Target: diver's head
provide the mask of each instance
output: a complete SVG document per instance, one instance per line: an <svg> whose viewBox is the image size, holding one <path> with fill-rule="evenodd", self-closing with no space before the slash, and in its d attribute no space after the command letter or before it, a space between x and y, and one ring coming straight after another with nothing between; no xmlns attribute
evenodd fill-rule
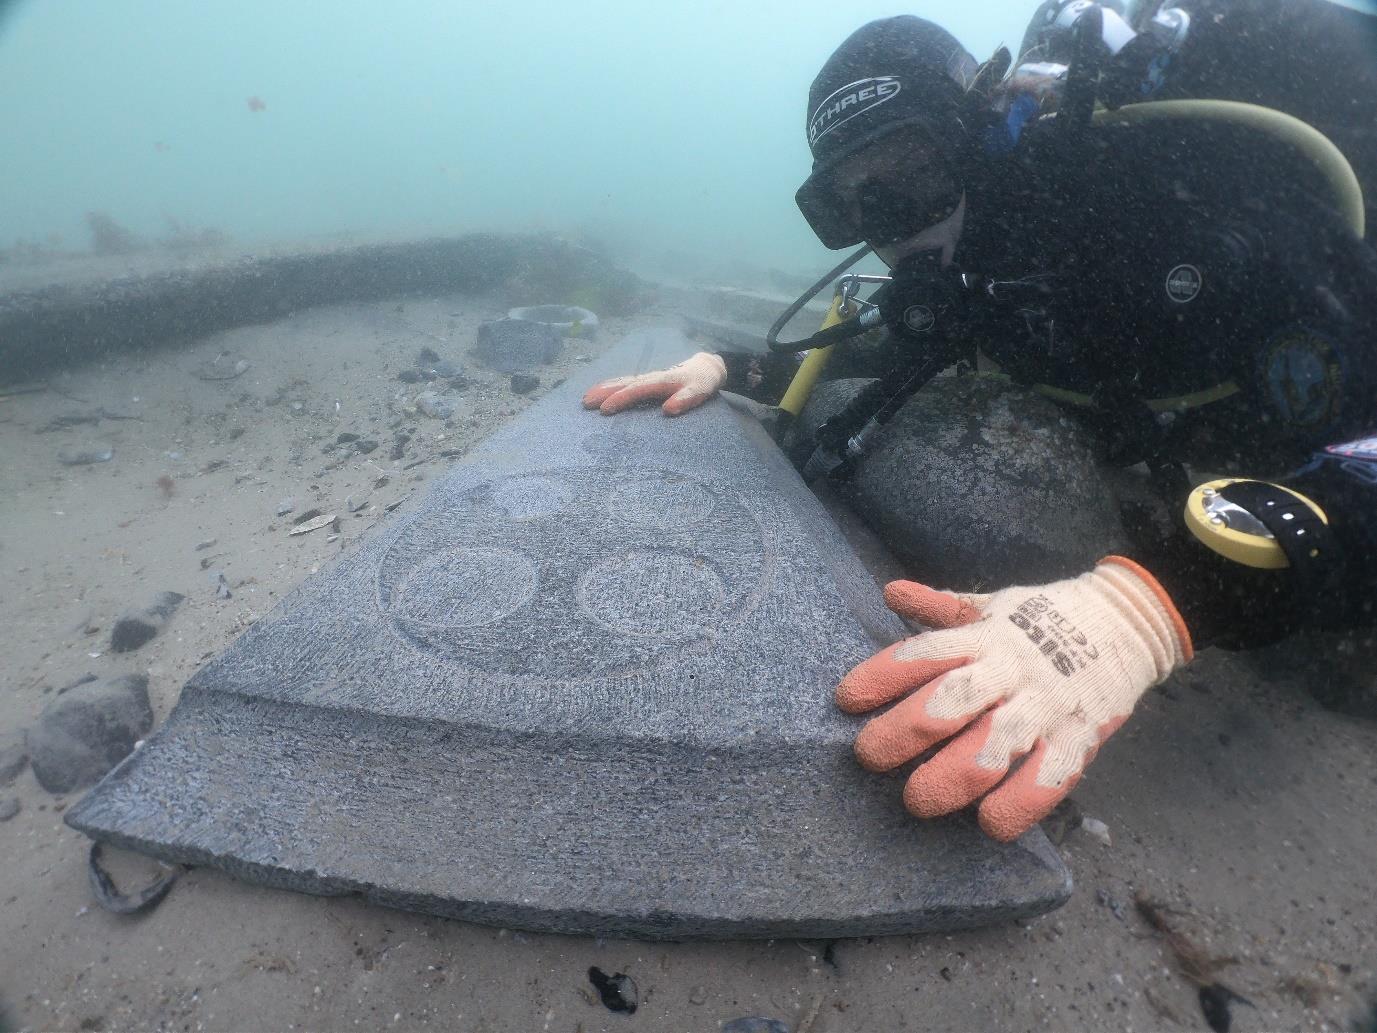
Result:
<svg viewBox="0 0 1377 1033"><path fill-rule="evenodd" d="M978 69L975 61L954 37L933 23L908 15L870 22L854 33L833 53L813 83L809 97L808 136L813 158L812 172L795 197L801 211L825 247L838 249L866 241L883 256L910 248L934 227L955 225L959 233L963 180L971 155L972 135L965 121L966 93Z"/></svg>

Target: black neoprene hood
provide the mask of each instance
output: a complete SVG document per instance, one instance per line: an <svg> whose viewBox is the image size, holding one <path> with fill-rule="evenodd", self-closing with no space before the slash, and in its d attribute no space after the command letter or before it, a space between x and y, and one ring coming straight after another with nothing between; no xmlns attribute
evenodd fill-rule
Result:
<svg viewBox="0 0 1377 1033"><path fill-rule="evenodd" d="M841 248L859 241L840 216L834 199L831 173L841 161L899 127L921 125L940 146L948 141L953 149L961 146L965 133L962 116L964 94L978 70L976 61L950 33L930 21L907 15L869 22L849 36L829 58L810 88L806 130L813 159L812 172L795 196L800 209L826 247Z"/></svg>

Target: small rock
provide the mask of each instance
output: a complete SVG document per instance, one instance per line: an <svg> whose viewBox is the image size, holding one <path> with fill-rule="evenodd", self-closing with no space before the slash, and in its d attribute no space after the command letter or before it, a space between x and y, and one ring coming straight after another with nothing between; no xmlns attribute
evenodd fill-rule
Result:
<svg viewBox="0 0 1377 1033"><path fill-rule="evenodd" d="M477 333L477 342L472 354L480 361L501 372L514 372L552 363L559 355L564 343L562 332L546 324L520 319L504 319L480 324Z"/></svg>
<svg viewBox="0 0 1377 1033"><path fill-rule="evenodd" d="M689 993L689 1002L694 1005L701 1005L705 1003L708 995L706 986L700 984L692 987Z"/></svg>
<svg viewBox="0 0 1377 1033"><path fill-rule="evenodd" d="M1092 817L1084 816L1081 820L1080 829L1106 847L1112 846L1112 840L1108 826L1103 822Z"/></svg>
<svg viewBox="0 0 1377 1033"><path fill-rule="evenodd" d="M440 361L440 356L432 349L428 347L423 347L418 354L416 361L416 365L420 367L432 366Z"/></svg>
<svg viewBox="0 0 1377 1033"><path fill-rule="evenodd" d="M224 599L228 599L232 598L232 594L223 570L210 571L209 577L212 584L214 585L217 598Z"/></svg>
<svg viewBox="0 0 1377 1033"><path fill-rule="evenodd" d="M511 389L515 394L522 395L528 394L538 388L540 384L538 376L530 373L518 372L511 375Z"/></svg>
<svg viewBox="0 0 1377 1033"><path fill-rule="evenodd" d="M275 514L279 516L284 516L291 512L295 506L294 498L288 497L280 500Z"/></svg>
<svg viewBox="0 0 1377 1033"><path fill-rule="evenodd" d="M368 454L376 450L379 446L379 442L372 439L364 439L356 442L354 445L355 452L359 454Z"/></svg>
<svg viewBox="0 0 1377 1033"><path fill-rule="evenodd" d="M336 444L346 444L359 441L362 435L352 432L342 432L337 437Z"/></svg>
<svg viewBox="0 0 1377 1033"><path fill-rule="evenodd" d="M149 702L146 676L122 675L85 684L52 701L25 735L35 776L46 791L62 794L96 781L122 760L153 727L153 715Z"/></svg>
<svg viewBox="0 0 1377 1033"><path fill-rule="evenodd" d="M202 551L214 547L219 540L215 538L200 541L195 547L195 551Z"/></svg>
<svg viewBox="0 0 1377 1033"><path fill-rule="evenodd" d="M1127 918L1126 908L1123 903L1119 900L1109 891L1101 888L1097 893L1097 901L1103 906L1109 909L1116 919L1126 922Z"/></svg>
<svg viewBox="0 0 1377 1033"><path fill-rule="evenodd" d="M381 475L375 480L373 485L374 489L380 489L387 486L390 482L390 478L386 475Z"/></svg>
<svg viewBox="0 0 1377 1033"><path fill-rule="evenodd" d="M155 636L185 597L177 592L166 591L159 593L144 609L127 613L116 619L112 628L110 649L115 652L127 652L137 649Z"/></svg>
<svg viewBox="0 0 1377 1033"><path fill-rule="evenodd" d="M298 525L293 530L289 531L289 536L296 536L303 535L327 526L337 532L339 528L338 516L334 514L322 514L303 523L298 521Z"/></svg>
<svg viewBox="0 0 1377 1033"><path fill-rule="evenodd" d="M637 984L633 978L623 973L615 973L610 976L594 965L588 969L589 980L597 991L602 1002L610 1011L634 1014L639 1004L639 993Z"/></svg>
<svg viewBox="0 0 1377 1033"><path fill-rule="evenodd" d="M364 495L357 497L351 495L347 495L345 501L345 507L348 512L353 513L358 512L368 505L369 495Z"/></svg>
<svg viewBox="0 0 1377 1033"><path fill-rule="evenodd" d="M396 375L396 379L408 384L414 384L420 382L423 378L422 374L419 370L409 368L401 371Z"/></svg>
<svg viewBox="0 0 1377 1033"><path fill-rule="evenodd" d="M433 391L423 391L415 397L415 404L420 411L433 418L441 420L446 420L453 416L456 409L455 403Z"/></svg>
<svg viewBox="0 0 1377 1033"><path fill-rule="evenodd" d="M302 524L319 516L325 511L317 506L304 512L293 519L293 524L298 525Z"/></svg>
<svg viewBox="0 0 1377 1033"><path fill-rule="evenodd" d="M0 822L5 822L16 816L21 811L21 805L19 799L11 797L0 802Z"/></svg>
<svg viewBox="0 0 1377 1033"><path fill-rule="evenodd" d="M14 781L23 770L28 760L28 754L21 735L16 732L7 732L0 736L0 786L7 785Z"/></svg>
<svg viewBox="0 0 1377 1033"><path fill-rule="evenodd" d="M107 444L98 443L61 450L57 456L61 463L68 466L89 465L110 461L113 457L114 453L113 447Z"/></svg>
<svg viewBox="0 0 1377 1033"><path fill-rule="evenodd" d="M233 441L243 436L245 432L244 428L237 427L229 430L228 435L229 440Z"/></svg>

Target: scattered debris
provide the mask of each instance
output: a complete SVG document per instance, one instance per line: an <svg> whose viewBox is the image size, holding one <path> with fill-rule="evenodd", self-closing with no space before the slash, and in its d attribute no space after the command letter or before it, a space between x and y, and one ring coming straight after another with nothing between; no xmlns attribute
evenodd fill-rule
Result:
<svg viewBox="0 0 1377 1033"><path fill-rule="evenodd" d="M511 389L515 394L522 395L528 394L536 390L540 385L539 377L534 374L521 372L511 374Z"/></svg>
<svg viewBox="0 0 1377 1033"><path fill-rule="evenodd" d="M61 463L68 466L89 465L110 461L114 455L113 446L103 443L94 443L59 451L58 458Z"/></svg>
<svg viewBox="0 0 1377 1033"><path fill-rule="evenodd" d="M1124 904L1108 890L1100 889L1097 893L1097 901L1103 906L1109 909L1116 919L1122 921L1127 921L1127 913Z"/></svg>
<svg viewBox="0 0 1377 1033"><path fill-rule="evenodd" d="M1199 999L1202 1013L1211 1029L1216 1033L1229 1033L1232 1021L1231 1007L1234 1002L1253 1007L1252 1002L1219 983L1212 983L1199 989Z"/></svg>
<svg viewBox="0 0 1377 1033"><path fill-rule="evenodd" d="M1070 796L1060 802L1049 816L1043 820L1042 825L1045 833L1054 845L1060 846L1069 832L1079 827L1082 820L1082 813L1076 801Z"/></svg>
<svg viewBox="0 0 1377 1033"><path fill-rule="evenodd" d="M336 514L324 514L300 523L289 532L289 536L305 534L331 525L333 530L338 531L338 523L339 519Z"/></svg>
<svg viewBox="0 0 1377 1033"><path fill-rule="evenodd" d="M223 570L210 571L210 581L214 585L217 598L226 600L232 598L232 594Z"/></svg>
<svg viewBox="0 0 1377 1033"><path fill-rule="evenodd" d="M241 359L230 363L228 353L222 353L214 359L203 363L192 374L199 379L206 381L223 381L235 379L247 372L251 365L247 360Z"/></svg>
<svg viewBox="0 0 1377 1033"><path fill-rule="evenodd" d="M148 910L155 906L166 896L185 868L178 866L139 891L127 895L120 892L110 876L101 864L102 844L93 842L88 857L88 875L93 894L102 908L113 913L125 915L137 914Z"/></svg>
<svg viewBox="0 0 1377 1033"><path fill-rule="evenodd" d="M1107 848L1112 846L1112 840L1108 826L1103 822L1088 815L1082 818L1079 828Z"/></svg>
<svg viewBox="0 0 1377 1033"><path fill-rule="evenodd" d="M73 682L59 688L55 694L61 695L77 687L96 681L97 678L95 674L87 673Z"/></svg>
<svg viewBox="0 0 1377 1033"><path fill-rule="evenodd" d="M615 973L610 976L594 965L588 969L588 978L598 993L603 1005L612 1011L634 1015L639 1003L639 991L635 980L623 973Z"/></svg>
<svg viewBox="0 0 1377 1033"><path fill-rule="evenodd" d="M1218 957L1212 956L1184 933L1179 926L1183 923L1172 920L1192 917L1187 912L1171 908L1149 897L1141 889L1134 898L1135 907L1153 929L1160 933L1176 958L1181 972L1187 979L1201 987L1213 985L1215 974L1220 970L1236 963L1237 958L1232 956Z"/></svg>
<svg viewBox="0 0 1377 1033"><path fill-rule="evenodd" d="M456 410L456 404L453 400L445 398L436 392L428 390L420 393L414 399L415 407L426 415L438 420L446 420L452 417Z"/></svg>
<svg viewBox="0 0 1377 1033"><path fill-rule="evenodd" d="M172 615L185 597L178 592L165 591L156 595L149 605L140 610L127 613L116 619L112 628L110 649L116 652L127 652L137 649L152 639Z"/></svg>
<svg viewBox="0 0 1377 1033"><path fill-rule="evenodd" d="M48 433L68 429L75 426L97 424L100 418L99 413L74 413L56 416L46 424L36 429L36 433Z"/></svg>
<svg viewBox="0 0 1377 1033"><path fill-rule="evenodd" d="M19 798L11 797L0 801L0 822L7 822L16 816L21 811L21 803Z"/></svg>
<svg viewBox="0 0 1377 1033"><path fill-rule="evenodd" d="M121 675L84 684L51 701L25 736L34 774L45 790L55 793L65 793L94 782L119 763L152 728L153 715L149 701L146 675Z"/></svg>

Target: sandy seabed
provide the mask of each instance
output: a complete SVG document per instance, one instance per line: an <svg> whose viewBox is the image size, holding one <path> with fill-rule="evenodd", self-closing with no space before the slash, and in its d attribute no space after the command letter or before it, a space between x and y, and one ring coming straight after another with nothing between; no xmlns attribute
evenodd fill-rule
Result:
<svg viewBox="0 0 1377 1033"><path fill-rule="evenodd" d="M358 1029L711 1031L740 1016L774 1017L795 1033L956 1029L1206 1029L1197 981L1219 980L1248 1001L1232 1005L1233 1030L1354 1029L1377 984L1377 726L1321 710L1298 684L1260 678L1254 666L1213 651L1146 698L1073 795L1077 809L1109 825L1110 846L1062 821L1048 824L1078 884L1070 904L1041 918L974 932L834 941L678 944L596 940L508 931L246 885L212 870L191 870L152 913L127 919L101 911L87 889L86 840L61 822L66 799L43 792L27 769L0 797L18 797L21 812L0 826L0 1028L209 1030ZM663 311L607 322L596 342L573 341L529 397L467 356L477 323L504 310L492 297L454 296L322 308L54 375L42 391L0 396L0 627L5 628L0 731L25 728L59 689L87 674L147 673L156 717L164 719L189 675L324 563L406 508L430 478L593 356ZM457 412L442 422L412 408L419 386L397 380L424 346L465 369L468 385L451 393ZM162 634L134 653L108 652L112 619L165 589L188 597ZM632 977L640 1003L634 1015L608 1011L588 980L590 966ZM115 877L133 886L158 873L150 860L109 851ZM315 507L340 516L339 530L288 536L295 516ZM58 453L90 445L113 448L110 462L67 467ZM342 433L378 444L369 452L335 444ZM97 416L97 422L47 430L69 416ZM218 597L212 573L223 572L232 597Z"/></svg>

